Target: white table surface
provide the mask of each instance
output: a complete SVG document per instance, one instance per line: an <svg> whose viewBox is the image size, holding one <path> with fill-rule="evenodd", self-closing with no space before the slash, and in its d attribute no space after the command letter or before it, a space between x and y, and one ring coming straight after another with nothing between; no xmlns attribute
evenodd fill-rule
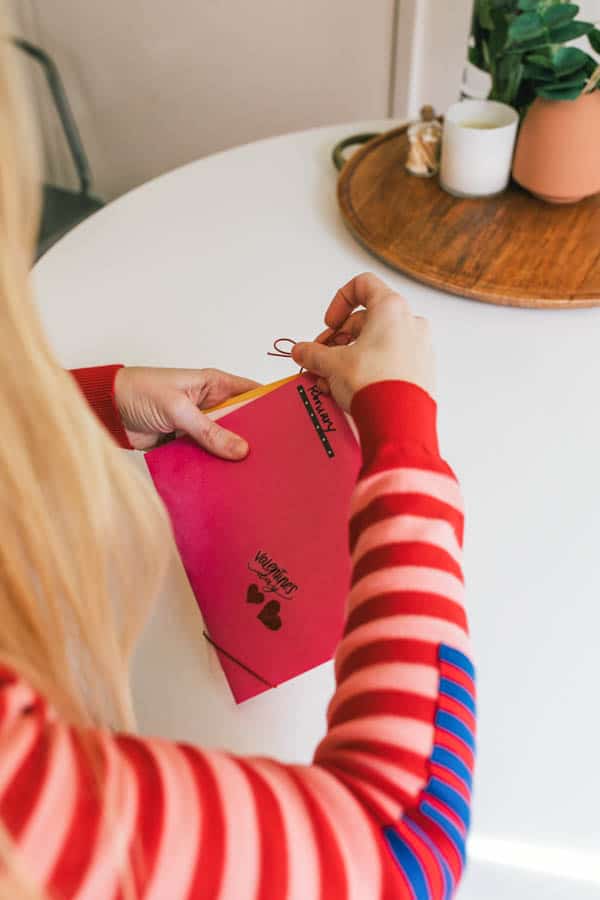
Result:
<svg viewBox="0 0 600 900"><path fill-rule="evenodd" d="M461 479L467 505L466 566L471 620L478 665L480 716L472 868L461 896L466 900L498 898L532 898L557 896L578 900L599 895L600 787L598 702L600 623L600 310L532 311L496 307L445 295L386 269L355 243L341 222L335 199L336 176L329 158L332 145L344 135L393 124L361 122L278 137L211 156L155 180L116 201L76 229L45 256L35 269L35 286L43 320L65 367L113 362L193 367L216 366L267 381L292 373L290 363L265 356L275 337L309 338L319 330L325 305L337 287L362 269L374 270L407 296L416 311L432 321L438 353L441 447ZM324 711L333 683L329 664L236 708L217 662L202 636L200 616L180 566L176 561L137 656L133 680L141 730L246 752L275 754L288 760L308 760L324 728ZM568 882L529 880L514 888L520 869L482 865L499 861L519 866L530 851L533 867L575 878Z"/></svg>

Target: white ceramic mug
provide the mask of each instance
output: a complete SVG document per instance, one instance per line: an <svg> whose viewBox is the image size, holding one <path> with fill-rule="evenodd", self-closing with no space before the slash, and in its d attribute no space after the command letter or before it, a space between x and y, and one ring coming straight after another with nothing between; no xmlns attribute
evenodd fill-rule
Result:
<svg viewBox="0 0 600 900"><path fill-rule="evenodd" d="M464 100L449 107L444 122L440 175L440 184L447 192L460 197L473 197L494 195L504 190L509 181L519 118L517 111L506 104L488 100Z"/></svg>

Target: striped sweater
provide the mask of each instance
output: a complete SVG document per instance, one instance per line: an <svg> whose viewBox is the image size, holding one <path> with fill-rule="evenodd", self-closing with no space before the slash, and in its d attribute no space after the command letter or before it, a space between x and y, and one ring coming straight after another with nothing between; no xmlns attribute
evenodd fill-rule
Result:
<svg viewBox="0 0 600 900"><path fill-rule="evenodd" d="M351 408L360 433L364 464L351 502L350 537L353 571L345 632L334 659L337 685L327 711L327 730L310 765L287 765L267 758L244 758L163 740L99 732L96 738L102 754L100 792L79 735L60 721L53 709L10 671L0 672L0 814L27 867L55 899L102 900L125 897L119 877L119 862L125 847L139 897L155 900L380 900L444 900L453 897L465 862L474 751L475 695L460 564L463 523L460 493L455 478L438 454L434 401L419 388L403 382L383 382L360 391ZM116 439L126 443L110 399L114 368L75 375Z"/></svg>

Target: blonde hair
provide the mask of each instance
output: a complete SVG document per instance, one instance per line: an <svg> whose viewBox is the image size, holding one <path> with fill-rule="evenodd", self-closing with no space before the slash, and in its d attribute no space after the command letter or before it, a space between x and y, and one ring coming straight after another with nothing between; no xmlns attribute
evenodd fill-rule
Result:
<svg viewBox="0 0 600 900"><path fill-rule="evenodd" d="M39 195L31 129L6 22L0 14L0 348L0 662L19 674L54 705L64 721L80 729L92 725L133 727L134 721L128 683L129 658L149 603L159 587L170 544L170 532L161 504L149 485L114 444L86 404L71 376L60 367L47 342L29 292L29 274L37 232ZM7 860L7 832L2 828L0 855ZM19 877L19 896L29 896L27 887Z"/></svg>
<svg viewBox="0 0 600 900"><path fill-rule="evenodd" d="M33 141L23 113L24 105L10 55L15 53L4 39L0 55L0 467L0 661L18 670L56 705L62 716L72 724L133 724L127 680L128 661L145 610L164 569L167 526L160 503L149 486L117 448L87 406L71 376L58 364L49 347L29 293L29 271L37 229L38 188L31 152Z"/></svg>

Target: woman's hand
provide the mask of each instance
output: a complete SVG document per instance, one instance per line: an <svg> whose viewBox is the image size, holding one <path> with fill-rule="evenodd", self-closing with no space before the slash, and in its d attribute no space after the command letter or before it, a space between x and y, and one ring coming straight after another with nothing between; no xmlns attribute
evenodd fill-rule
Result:
<svg viewBox="0 0 600 900"><path fill-rule="evenodd" d="M292 352L293 359L300 365L320 377L320 388L330 390L338 404L345 410L349 410L352 398L357 391L372 383L387 380L400 380L412 382L432 394L434 382L434 361L427 321L412 315L406 301L372 273L364 273L357 276L337 292L326 312L325 322L328 327L314 342L296 344Z"/></svg>
<svg viewBox="0 0 600 900"><path fill-rule="evenodd" d="M190 436L209 452L224 459L237 460L244 458L249 451L246 441L206 417L201 411L256 387L258 382L213 369L194 370L140 367L124 367L118 371L115 382L115 400L130 442L135 449L144 450L155 446L162 436L175 432L181 432Z"/></svg>

